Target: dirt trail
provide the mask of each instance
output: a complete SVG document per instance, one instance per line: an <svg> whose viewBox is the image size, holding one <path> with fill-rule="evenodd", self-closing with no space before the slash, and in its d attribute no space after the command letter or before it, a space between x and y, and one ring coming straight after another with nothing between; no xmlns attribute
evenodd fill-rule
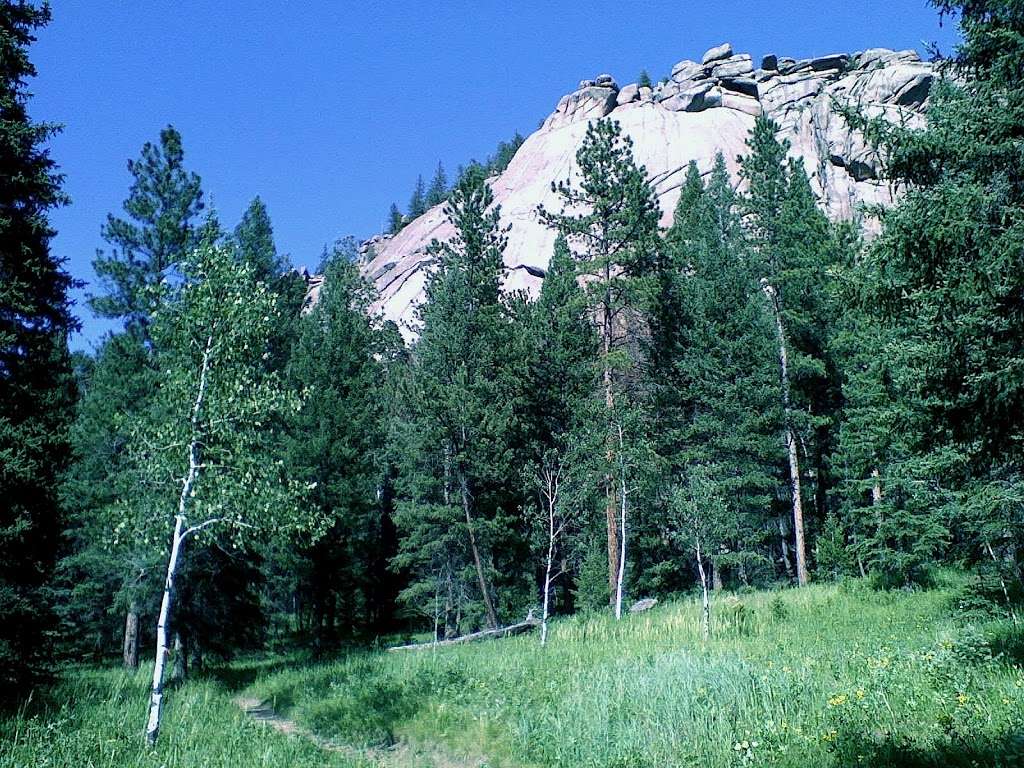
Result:
<svg viewBox="0 0 1024 768"><path fill-rule="evenodd" d="M405 768L427 764L436 768L481 768L487 764L486 758L480 757L467 758L459 756L439 745L431 745L427 748L401 743L386 749L373 748L359 749L321 736L276 712L268 702L249 697L239 696L233 701L248 716L258 722L263 723L283 734L298 736L308 740L324 751L340 754L356 759L362 759L382 768Z"/></svg>

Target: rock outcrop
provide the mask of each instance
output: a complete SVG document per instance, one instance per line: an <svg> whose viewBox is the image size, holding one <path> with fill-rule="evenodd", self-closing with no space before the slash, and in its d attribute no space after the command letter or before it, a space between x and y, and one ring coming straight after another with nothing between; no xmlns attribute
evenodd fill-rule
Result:
<svg viewBox="0 0 1024 768"><path fill-rule="evenodd" d="M507 290L538 291L555 237L537 218L538 204L557 210L560 204L550 185L553 181L578 178L575 156L590 120L611 116L633 140L637 162L644 165L661 204L663 226L669 226L687 164L694 159L703 172L709 171L718 152L722 152L733 174L756 115L765 114L780 124L781 136L790 142L792 156L802 158L826 212L836 218L856 217L859 203L892 203L892 190L879 180L880 157L836 110L839 105L854 106L869 114L919 125L936 72L914 52L880 49L800 60L767 54L755 70L750 54L735 54L728 43L708 50L699 62L683 59L672 68L670 77L650 89L631 83L620 88L610 75L602 74L563 97L541 127L524 142L505 171L489 180L504 223L511 225L505 257ZM406 225L395 237L379 236L364 244L363 272L374 282L380 295L377 309L396 323L408 340L416 336L416 312L432 260L426 248L433 239L445 240L453 233L440 205Z"/></svg>

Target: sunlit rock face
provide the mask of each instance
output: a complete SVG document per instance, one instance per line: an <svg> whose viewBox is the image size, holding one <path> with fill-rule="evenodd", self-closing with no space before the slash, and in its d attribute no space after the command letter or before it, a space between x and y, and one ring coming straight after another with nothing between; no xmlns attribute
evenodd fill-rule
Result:
<svg viewBox="0 0 1024 768"><path fill-rule="evenodd" d="M936 73L914 52L879 49L800 60L770 55L756 67L748 54L734 54L728 43L709 50L698 62L684 59L673 67L671 77L651 88L631 84L620 87L608 74L582 81L577 90L563 97L539 129L525 141L505 171L489 180L504 225L511 225L505 256L505 289L538 292L553 247L554 234L538 220L537 206L559 211L561 203L550 187L554 181L579 179L575 156L590 120L612 117L632 139L636 161L643 165L660 202L663 226L669 226L687 165L694 159L702 172L709 172L719 151L734 175L756 115L764 113L781 125L780 137L790 141L792 155L802 159L826 213L835 218L857 218L860 203L891 203L893 191L879 179L880 157L837 111L836 104L856 106L868 114L918 125ZM395 237L379 236L363 244L363 273L373 281L380 295L375 309L398 326L408 341L417 336L416 310L423 298L425 280L433 262L427 248L433 240L446 240L453 232L440 205L406 225Z"/></svg>

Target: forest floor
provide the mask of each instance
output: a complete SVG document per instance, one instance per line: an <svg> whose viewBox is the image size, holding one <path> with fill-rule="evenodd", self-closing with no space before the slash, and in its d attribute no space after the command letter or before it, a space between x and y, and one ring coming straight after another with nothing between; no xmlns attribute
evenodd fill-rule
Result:
<svg viewBox="0 0 1024 768"><path fill-rule="evenodd" d="M555 621L546 649L531 635L417 652L358 652L330 662L304 663L292 658L266 657L212 670L168 692L165 723L156 749L141 746L148 670L129 675L116 668L68 667L57 685L36 696L16 715L0 716L0 766L63 768L230 768L256 766L271 768L533 768L639 768L671 766L1019 766L1024 764L1024 633L998 614L963 613L965 579L951 574L939 588L918 592L875 592L860 582L716 597L710 641L701 638L699 604L691 599L671 602L618 622L600 614Z"/></svg>

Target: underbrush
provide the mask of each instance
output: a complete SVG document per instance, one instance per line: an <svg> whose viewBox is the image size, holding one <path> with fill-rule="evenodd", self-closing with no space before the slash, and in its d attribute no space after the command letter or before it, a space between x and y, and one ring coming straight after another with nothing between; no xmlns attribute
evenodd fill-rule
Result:
<svg viewBox="0 0 1024 768"><path fill-rule="evenodd" d="M699 605L692 600L671 604L616 622L605 616L573 617L555 623L546 649L532 636L431 650L359 654L331 663L282 671L257 682L252 691L318 732L357 746L386 745L398 739L421 744L440 743L457 752L489 755L489 765L644 768L658 766L949 766L1024 765L1024 676L1020 632L999 618L963 623L950 608L958 583L918 592L876 592L855 581L842 587L819 585L802 589L715 598L711 641L702 641Z"/></svg>

